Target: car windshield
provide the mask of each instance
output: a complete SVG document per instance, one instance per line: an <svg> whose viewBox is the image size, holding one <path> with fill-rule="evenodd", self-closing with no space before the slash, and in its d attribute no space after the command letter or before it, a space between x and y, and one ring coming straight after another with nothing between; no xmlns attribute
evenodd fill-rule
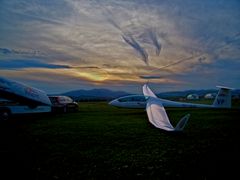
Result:
<svg viewBox="0 0 240 180"><path fill-rule="evenodd" d="M57 97L49 97L49 98L52 103L52 104L59 103L57 101Z"/></svg>
<svg viewBox="0 0 240 180"><path fill-rule="evenodd" d="M59 102L64 104L71 103L74 101L69 97L64 96L60 96L58 99Z"/></svg>

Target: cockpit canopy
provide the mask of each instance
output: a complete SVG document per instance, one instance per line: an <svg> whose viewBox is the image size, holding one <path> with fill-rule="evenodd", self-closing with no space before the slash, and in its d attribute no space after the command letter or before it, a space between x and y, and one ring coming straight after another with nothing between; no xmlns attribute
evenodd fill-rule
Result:
<svg viewBox="0 0 240 180"><path fill-rule="evenodd" d="M129 96L126 96L118 99L119 102L145 102L150 98L148 96L140 95L133 95Z"/></svg>

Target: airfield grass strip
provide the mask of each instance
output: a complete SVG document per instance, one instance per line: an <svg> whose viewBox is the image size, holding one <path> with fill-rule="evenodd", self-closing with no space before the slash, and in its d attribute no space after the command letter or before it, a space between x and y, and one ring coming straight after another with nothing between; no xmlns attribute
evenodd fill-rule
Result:
<svg viewBox="0 0 240 180"><path fill-rule="evenodd" d="M191 117L183 133L174 134L165 132L155 128L148 122L147 116L145 110L127 109L116 108L109 106L104 102L81 102L79 112L66 114L52 114L41 116L16 118L9 123L1 124L1 160L1 164L5 166L4 172L10 177L15 176L27 179L100 179L170 179L174 178L185 179L210 179L218 177L232 177L237 174L237 167L234 163L239 163L239 141L238 136L240 121L240 109L202 109L180 108L168 108L167 112L173 125L176 125L180 118L190 112Z"/></svg>

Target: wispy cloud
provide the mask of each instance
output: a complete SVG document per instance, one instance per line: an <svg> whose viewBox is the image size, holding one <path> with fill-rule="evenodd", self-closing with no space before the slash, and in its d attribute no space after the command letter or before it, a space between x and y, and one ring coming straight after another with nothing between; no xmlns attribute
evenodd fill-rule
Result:
<svg viewBox="0 0 240 180"><path fill-rule="evenodd" d="M153 29L150 29L149 32L150 39L151 39L156 49L156 55L159 56L160 54L161 49L162 47L159 41L158 37L156 33Z"/></svg>
<svg viewBox="0 0 240 180"><path fill-rule="evenodd" d="M0 54L8 56L9 55L16 55L31 56L42 56L46 55L44 53L37 50L33 50L29 49L28 50L16 49L4 48L0 48Z"/></svg>
<svg viewBox="0 0 240 180"><path fill-rule="evenodd" d="M122 32L123 33L124 33L122 28L120 26L116 21L114 18L114 13L107 9L103 6L102 5L103 13L103 14L107 21L108 22L114 27L118 30Z"/></svg>
<svg viewBox="0 0 240 180"><path fill-rule="evenodd" d="M122 35L123 40L133 48L134 48L134 50L140 54L141 58L146 65L149 65L148 58L148 54L142 46L141 48L141 46L131 35L125 36L126 35Z"/></svg>
<svg viewBox="0 0 240 180"><path fill-rule="evenodd" d="M21 59L17 60L10 59L12 60L1 60L0 63L0 69L8 70L12 69L16 69L33 68L38 68L55 69L60 69L73 68L67 65L62 65L56 64L46 63L36 60L31 59L25 60Z"/></svg>

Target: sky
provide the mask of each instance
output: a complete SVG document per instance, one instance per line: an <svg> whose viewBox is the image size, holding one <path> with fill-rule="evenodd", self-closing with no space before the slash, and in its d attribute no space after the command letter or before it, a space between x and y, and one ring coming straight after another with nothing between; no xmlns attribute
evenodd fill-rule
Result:
<svg viewBox="0 0 240 180"><path fill-rule="evenodd" d="M24 0L0 0L0 76L13 80L19 81L50 93L59 93L79 89L107 88L113 90L121 90L132 93L141 93L141 88L144 83L149 82L151 87L158 92L192 89L214 89L216 85L222 85L240 89L240 0L234 0L149 0Z"/></svg>

